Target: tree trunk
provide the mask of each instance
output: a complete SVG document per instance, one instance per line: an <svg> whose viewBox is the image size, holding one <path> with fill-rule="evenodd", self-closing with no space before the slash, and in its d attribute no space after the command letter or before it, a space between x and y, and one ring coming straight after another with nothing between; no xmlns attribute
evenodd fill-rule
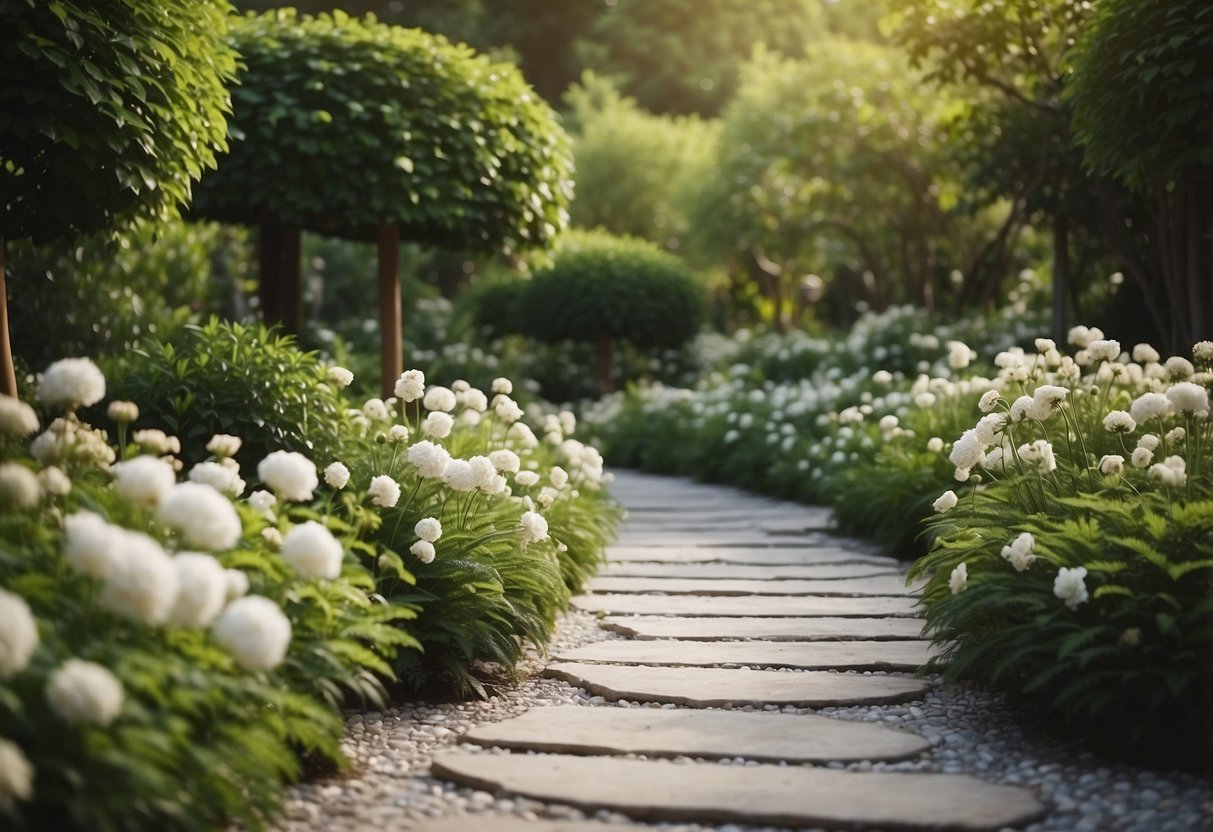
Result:
<svg viewBox="0 0 1213 832"><path fill-rule="evenodd" d="M280 323L284 331L291 334L298 334L301 326L301 234L299 229L268 219L259 226L259 264L260 280L259 295L261 303L263 321L267 324Z"/></svg>
<svg viewBox="0 0 1213 832"><path fill-rule="evenodd" d="M1051 336L1059 344L1065 344L1067 335L1066 318L1066 297L1070 281L1069 268L1069 246L1068 219L1062 212L1053 217L1053 259Z"/></svg>
<svg viewBox="0 0 1213 832"><path fill-rule="evenodd" d="M598 362L598 385L600 394L605 395L614 391L613 369L614 353L614 345L610 335L600 335L596 343Z"/></svg>
<svg viewBox="0 0 1213 832"><path fill-rule="evenodd" d="M18 394L8 320L8 302L4 255L5 251L5 243L4 238L0 236L0 393L16 398Z"/></svg>
<svg viewBox="0 0 1213 832"><path fill-rule="evenodd" d="M381 344L381 386L385 400L394 394L395 383L403 372L402 309L401 286L399 276L399 230L395 224L386 224L379 228L377 237L378 253L378 298Z"/></svg>

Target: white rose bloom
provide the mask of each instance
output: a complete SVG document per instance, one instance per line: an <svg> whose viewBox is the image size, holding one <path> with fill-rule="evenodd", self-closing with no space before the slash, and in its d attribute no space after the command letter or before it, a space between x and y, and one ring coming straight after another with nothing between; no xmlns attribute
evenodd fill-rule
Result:
<svg viewBox="0 0 1213 832"><path fill-rule="evenodd" d="M72 488L72 483L69 477L59 467L49 466L39 471L37 475L42 488L49 494L60 496L64 496L70 493Z"/></svg>
<svg viewBox="0 0 1213 832"><path fill-rule="evenodd" d="M1123 473L1125 461L1124 457L1120 455L1106 455L1101 458L1099 465L1099 469L1102 474L1108 476L1117 476Z"/></svg>
<svg viewBox="0 0 1213 832"><path fill-rule="evenodd" d="M1165 394L1174 410L1188 415L1197 414L1209 414L1209 393L1205 388L1190 382L1179 382L1168 388Z"/></svg>
<svg viewBox="0 0 1213 832"><path fill-rule="evenodd" d="M547 520L541 515L532 511L527 511L522 514L519 521L522 532L522 541L524 545L547 539L549 530Z"/></svg>
<svg viewBox="0 0 1213 832"><path fill-rule="evenodd" d="M958 496L951 490L947 490L932 503L935 512L940 513L945 513L955 508L958 503Z"/></svg>
<svg viewBox="0 0 1213 832"><path fill-rule="evenodd" d="M172 626L187 628L201 628L209 626L221 612L226 602L229 585L228 571L211 555L183 551L172 559L177 576L178 592L168 616L167 623Z"/></svg>
<svg viewBox="0 0 1213 832"><path fill-rule="evenodd" d="M1002 557L1010 562L1019 573L1028 569L1037 557L1032 551L1035 545L1034 536L1025 532L1020 534L1010 545L1004 546L1001 552Z"/></svg>
<svg viewBox="0 0 1213 832"><path fill-rule="evenodd" d="M524 487L528 487L536 485L540 480L539 475L533 471L525 470L527 471L520 471L515 475L514 480L517 484Z"/></svg>
<svg viewBox="0 0 1213 832"><path fill-rule="evenodd" d="M1146 447L1139 446L1132 452L1130 460L1132 465L1137 468L1143 469L1150 465L1153 459L1153 451Z"/></svg>
<svg viewBox="0 0 1213 832"><path fill-rule="evenodd" d="M33 793L34 768L16 743L0 737L0 808L15 800L28 801Z"/></svg>
<svg viewBox="0 0 1213 832"><path fill-rule="evenodd" d="M249 590L250 583L247 574L240 569L230 568L225 570L225 602L230 602L247 594Z"/></svg>
<svg viewBox="0 0 1213 832"><path fill-rule="evenodd" d="M26 668L39 643L39 634L36 622L28 605L22 597L0 588L0 680L10 677Z"/></svg>
<svg viewBox="0 0 1213 832"><path fill-rule="evenodd" d="M1153 418L1159 418L1168 414L1171 409L1171 402L1164 394L1153 392L1146 392L1133 401L1130 407L1130 414L1137 424L1141 425Z"/></svg>
<svg viewBox="0 0 1213 832"><path fill-rule="evenodd" d="M433 543L441 537L442 531L441 523L437 518L431 517L426 517L416 523L414 531L421 540Z"/></svg>
<svg viewBox="0 0 1213 832"><path fill-rule="evenodd" d="M454 419L448 413L440 411L431 411L421 423L421 428L424 433L437 439L443 439L449 436L454 426Z"/></svg>
<svg viewBox="0 0 1213 832"><path fill-rule="evenodd" d="M218 491L231 497L239 497L244 491L246 483L239 475L239 468L228 465L209 461L196 464L189 472L188 479L192 482L208 485Z"/></svg>
<svg viewBox="0 0 1213 832"><path fill-rule="evenodd" d="M423 399L423 406L428 410L448 413L454 409L457 403L456 397L453 391L443 386L431 386L427 390Z"/></svg>
<svg viewBox="0 0 1213 832"><path fill-rule="evenodd" d="M1054 582L1053 590L1056 597L1064 601L1069 609L1073 609L1088 600L1089 595L1084 583L1084 579L1088 572L1084 567L1070 568L1061 567L1059 570Z"/></svg>
<svg viewBox="0 0 1213 832"><path fill-rule="evenodd" d="M98 402L105 397L106 385L104 376L98 367L88 358L67 358L52 363L39 377L39 399L48 406L63 405L70 407L82 406L87 407Z"/></svg>
<svg viewBox="0 0 1213 832"><path fill-rule="evenodd" d="M338 366L333 366L328 369L326 378L339 388L343 388L347 387L352 383L354 376L352 372L346 368Z"/></svg>
<svg viewBox="0 0 1213 832"><path fill-rule="evenodd" d="M156 540L144 534L123 529L116 530L117 556L109 561L99 599L101 606L125 618L151 625L159 625L166 621L178 591L178 578L172 559Z"/></svg>
<svg viewBox="0 0 1213 832"><path fill-rule="evenodd" d="M386 421L391 417L384 401L379 398L371 398L366 401L363 406L361 412L365 417L373 422Z"/></svg>
<svg viewBox="0 0 1213 832"><path fill-rule="evenodd" d="M0 509L24 509L36 505L42 498L42 486L36 474L28 468L16 463L0 463Z"/></svg>
<svg viewBox="0 0 1213 832"><path fill-rule="evenodd" d="M424 478L441 478L451 458L446 449L426 440L422 440L409 447L407 456L408 462L417 467L419 475Z"/></svg>
<svg viewBox="0 0 1213 832"><path fill-rule="evenodd" d="M404 372L396 382L394 390L395 395L405 403L411 402L422 398L425 391L425 376L421 371L415 369Z"/></svg>
<svg viewBox="0 0 1213 832"><path fill-rule="evenodd" d="M256 511L271 522L275 520L274 508L277 503L277 498L268 491L258 490L249 495L248 500L248 504Z"/></svg>
<svg viewBox="0 0 1213 832"><path fill-rule="evenodd" d="M509 424L516 422L524 415L522 409L511 399L507 396L502 395L495 406L495 412L498 418Z"/></svg>
<svg viewBox="0 0 1213 832"><path fill-rule="evenodd" d="M231 549L240 538L242 531L240 518L230 500L211 487L198 483L178 483L157 509L157 519L179 532L188 544L212 551Z"/></svg>
<svg viewBox="0 0 1213 832"><path fill-rule="evenodd" d="M479 485L479 478L476 472L467 460L452 459L446 466L442 476L444 483L455 491L468 492L476 490Z"/></svg>
<svg viewBox="0 0 1213 832"><path fill-rule="evenodd" d="M6 395L0 394L0 433L15 438L23 438L37 431L40 426L38 418L32 407L16 398Z"/></svg>
<svg viewBox="0 0 1213 832"><path fill-rule="evenodd" d="M967 565L962 562L956 566L950 575L949 582L950 591L954 595L965 590L967 586Z"/></svg>
<svg viewBox="0 0 1213 832"><path fill-rule="evenodd" d="M246 670L255 671L270 670L279 665L285 657L291 638L291 623L275 602L261 596L246 596L229 603L211 630L216 642L229 652L237 664Z"/></svg>
<svg viewBox="0 0 1213 832"><path fill-rule="evenodd" d="M242 440L238 437L227 434L215 434L205 448L212 454L221 458L228 458L234 456L240 449L242 445Z"/></svg>
<svg viewBox="0 0 1213 832"><path fill-rule="evenodd" d="M1103 426L1106 431L1125 434L1131 433L1136 430L1137 425L1136 422L1128 412L1122 411L1111 411L1105 417L1103 421Z"/></svg>
<svg viewBox="0 0 1213 832"><path fill-rule="evenodd" d="M494 379L491 385L491 392L509 396L513 391L513 383L507 378L499 377Z"/></svg>
<svg viewBox="0 0 1213 832"><path fill-rule="evenodd" d="M282 557L296 572L305 577L332 580L340 575L344 552L342 545L323 524L314 521L308 521L290 529L283 538L281 549Z"/></svg>
<svg viewBox="0 0 1213 832"><path fill-rule="evenodd" d="M380 475L373 478L368 489L368 494L372 499L373 504L380 507L389 508L396 506L401 495L400 485L393 479L386 475Z"/></svg>
<svg viewBox="0 0 1213 832"><path fill-rule="evenodd" d="M1151 345L1144 343L1140 343L1135 345L1132 351L1132 359L1137 362L1143 364L1155 363L1160 361L1160 354Z"/></svg>
<svg viewBox="0 0 1213 832"><path fill-rule="evenodd" d="M278 450L268 454L258 465L258 477L280 498L291 501L304 501L312 499L314 490L319 483L315 465L301 453Z"/></svg>
<svg viewBox="0 0 1213 832"><path fill-rule="evenodd" d="M410 545L410 552L416 556L422 563L428 564L433 562L436 554L435 548L431 542L424 540L419 540Z"/></svg>
<svg viewBox="0 0 1213 832"><path fill-rule="evenodd" d="M488 409L488 401L485 393L478 389L474 388L469 388L458 395L459 402L465 407L474 412L478 413L482 413Z"/></svg>
<svg viewBox="0 0 1213 832"><path fill-rule="evenodd" d="M347 466L337 460L329 465L324 470L324 481L331 487L339 490L344 488L348 484L350 477L350 472Z"/></svg>
<svg viewBox="0 0 1213 832"><path fill-rule="evenodd" d="M64 720L75 725L108 725L120 714L124 700L124 691L121 683L107 668L95 663L74 658L70 658L57 668L48 679L45 691L47 701L53 711Z"/></svg>
<svg viewBox="0 0 1213 832"><path fill-rule="evenodd" d="M156 508L176 485L176 474L172 465L154 456L141 455L113 465L110 470L114 477L114 491L131 503L148 508Z"/></svg>
<svg viewBox="0 0 1213 832"><path fill-rule="evenodd" d="M65 558L76 570L96 578L102 578L109 569L112 561L120 556L120 534L123 530L110 525L97 514L85 510L65 518L64 525L66 536Z"/></svg>

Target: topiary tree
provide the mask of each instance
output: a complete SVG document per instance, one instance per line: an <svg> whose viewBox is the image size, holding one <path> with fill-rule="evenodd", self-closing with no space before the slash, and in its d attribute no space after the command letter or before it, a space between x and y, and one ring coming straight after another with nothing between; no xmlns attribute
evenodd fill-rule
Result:
<svg viewBox="0 0 1213 832"><path fill-rule="evenodd" d="M266 316L297 332L299 317L299 229L378 243L383 385L388 391L402 369L398 244L401 240L482 252L545 244L567 224L571 166L566 139L550 108L536 96L513 66L494 63L440 37L382 24L372 16L358 21L341 12L310 17L285 9L243 18L233 28L232 43L244 58L245 68L233 93L232 143L216 170L197 186L194 215L260 227L262 298Z"/></svg>
<svg viewBox="0 0 1213 832"><path fill-rule="evenodd" d="M534 274L522 302L522 323L525 334L542 341L585 341L598 346L599 389L604 394L613 389L614 344L621 339L641 348L677 347L694 335L700 325L703 309L702 291L688 267L678 258L645 241L598 232L571 232L560 239L553 265Z"/></svg>
<svg viewBox="0 0 1213 832"><path fill-rule="evenodd" d="M0 29L5 58L0 67L0 297L0 390L15 396L16 384L9 340L3 258L3 240L28 238L39 243L74 237L90 231L120 228L135 218L169 219L190 196L191 184L225 146L228 83L235 70L235 55L223 40L230 8L226 0L161 0L154 5L136 0L0 0Z"/></svg>

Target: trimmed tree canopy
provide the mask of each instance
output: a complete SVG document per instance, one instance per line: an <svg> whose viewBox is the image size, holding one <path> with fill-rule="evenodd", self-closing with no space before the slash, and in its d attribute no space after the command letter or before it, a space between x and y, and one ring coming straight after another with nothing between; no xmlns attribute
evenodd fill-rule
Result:
<svg viewBox="0 0 1213 832"><path fill-rule="evenodd" d="M233 42L246 63L233 97L231 148L216 172L199 183L193 209L198 215L246 225L271 220L330 234L368 240L380 225L397 224L403 239L480 251L545 243L567 224L571 167L566 138L549 107L528 87L515 67L494 63L440 37L382 24L370 16L360 22L340 12L308 18L285 9L242 19L233 25Z"/></svg>
<svg viewBox="0 0 1213 832"><path fill-rule="evenodd" d="M230 6L222 0L0 0L0 21L5 57L0 63L0 238L31 238L37 242L118 226L140 216L160 220L175 216L178 205L189 198L192 181L215 162L215 148L225 148L227 85L235 70L235 53L223 42Z"/></svg>

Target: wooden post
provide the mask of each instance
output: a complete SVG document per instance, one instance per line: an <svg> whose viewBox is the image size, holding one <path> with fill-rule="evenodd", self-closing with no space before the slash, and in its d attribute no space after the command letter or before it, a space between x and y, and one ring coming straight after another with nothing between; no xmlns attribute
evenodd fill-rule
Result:
<svg viewBox="0 0 1213 832"><path fill-rule="evenodd" d="M259 295L261 302L263 319L267 324L280 323L287 333L297 334L301 327L301 233L299 228L285 225L273 220L268 220L260 224L259 255L260 282Z"/></svg>
<svg viewBox="0 0 1213 832"><path fill-rule="evenodd" d="M378 230L377 240L378 250L378 297L381 338L381 378L383 395L385 399L394 395L395 383L403 372L402 303L399 275L399 230L395 224L384 224Z"/></svg>
<svg viewBox="0 0 1213 832"><path fill-rule="evenodd" d="M8 320L8 309L6 280L4 256L5 245L3 237L0 237L0 393L13 397L18 396Z"/></svg>

